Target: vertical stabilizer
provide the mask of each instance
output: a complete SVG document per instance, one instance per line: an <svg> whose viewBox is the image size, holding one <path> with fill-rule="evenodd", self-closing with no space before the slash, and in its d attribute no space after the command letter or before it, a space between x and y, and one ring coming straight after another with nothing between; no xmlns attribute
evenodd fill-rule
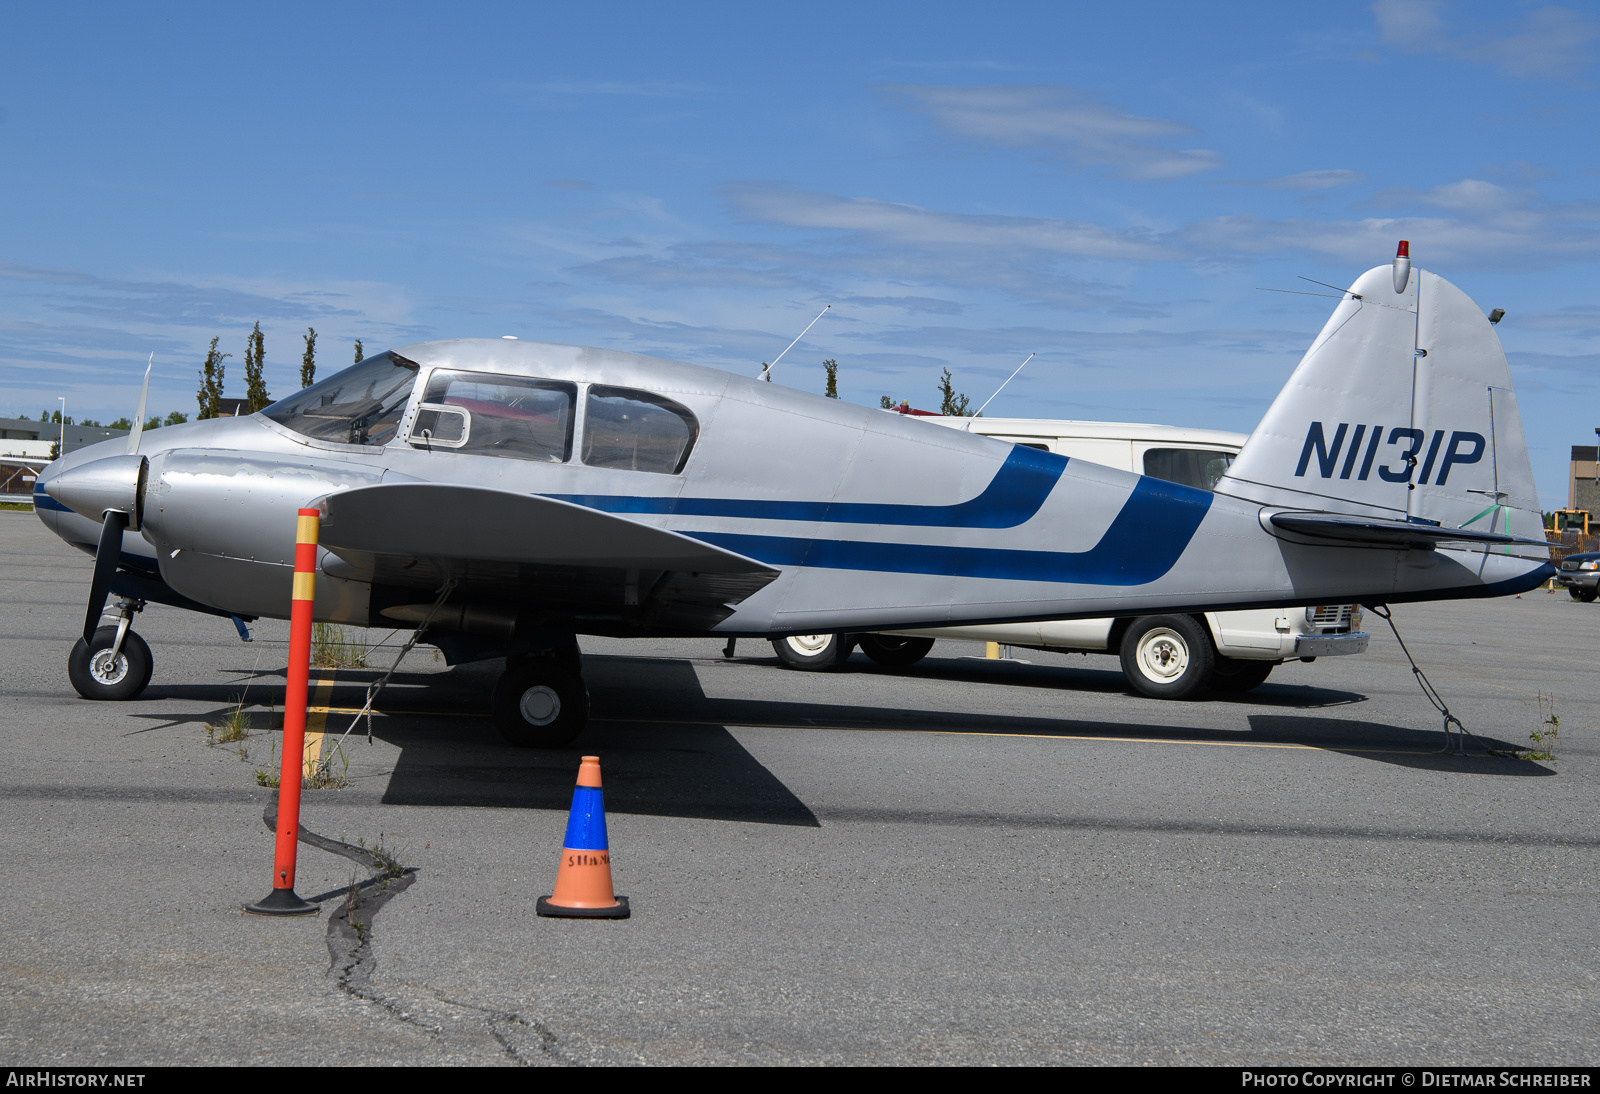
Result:
<svg viewBox="0 0 1600 1094"><path fill-rule="evenodd" d="M1494 329L1477 305L1453 284L1427 270L1410 270L1404 280L1389 264L1369 270L1352 285L1216 490L1267 505L1433 523L1542 539L1542 526L1527 448L1503 349Z"/></svg>

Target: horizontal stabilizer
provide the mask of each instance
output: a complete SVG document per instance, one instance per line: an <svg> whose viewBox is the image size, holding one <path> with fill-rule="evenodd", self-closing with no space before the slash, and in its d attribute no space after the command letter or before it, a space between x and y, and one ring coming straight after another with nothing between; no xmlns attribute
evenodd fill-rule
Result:
<svg viewBox="0 0 1600 1094"><path fill-rule="evenodd" d="M567 502L509 491L451 484L406 482L360 487L327 495L320 539L330 550L380 556L518 563L540 566L590 567L733 574L776 572L760 562L679 534Z"/></svg>
<svg viewBox="0 0 1600 1094"><path fill-rule="evenodd" d="M1406 521L1316 512L1278 512L1267 517L1274 528L1300 535L1372 547L1428 549L1442 542L1463 542L1485 546L1529 545L1548 547L1548 541L1495 533Z"/></svg>

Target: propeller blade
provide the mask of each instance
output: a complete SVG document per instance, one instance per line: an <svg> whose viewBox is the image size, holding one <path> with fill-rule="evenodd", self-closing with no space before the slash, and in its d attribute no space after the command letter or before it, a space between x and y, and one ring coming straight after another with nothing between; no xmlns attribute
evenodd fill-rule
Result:
<svg viewBox="0 0 1600 1094"><path fill-rule="evenodd" d="M145 418L150 372L153 365L153 351L148 361L137 409L129 435L127 453L130 455L137 454Z"/></svg>
<svg viewBox="0 0 1600 1094"><path fill-rule="evenodd" d="M123 533L128 524L128 515L114 509L105 513L97 548L83 635L86 644L91 643L106 601L119 560Z"/></svg>

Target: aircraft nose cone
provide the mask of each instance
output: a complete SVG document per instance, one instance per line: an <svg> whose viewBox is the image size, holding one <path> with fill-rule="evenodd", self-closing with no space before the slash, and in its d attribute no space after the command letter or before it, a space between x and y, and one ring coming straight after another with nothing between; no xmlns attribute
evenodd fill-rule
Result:
<svg viewBox="0 0 1600 1094"><path fill-rule="evenodd" d="M109 509L129 514L129 529L137 530L142 522L142 495L148 469L147 458L137 455L125 455L96 460L57 472L42 484L46 494L76 512L98 522Z"/></svg>

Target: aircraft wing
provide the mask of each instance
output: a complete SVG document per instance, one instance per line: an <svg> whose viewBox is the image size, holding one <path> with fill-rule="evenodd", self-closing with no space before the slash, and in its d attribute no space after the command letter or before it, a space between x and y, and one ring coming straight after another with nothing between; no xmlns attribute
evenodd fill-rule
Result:
<svg viewBox="0 0 1600 1094"><path fill-rule="evenodd" d="M1271 514L1267 519L1275 528L1301 535L1356 545L1383 548L1431 548L1442 542L1463 542L1485 546L1520 545L1548 546L1547 541L1477 530L1444 527L1439 525L1332 513L1291 511Z"/></svg>
<svg viewBox="0 0 1600 1094"><path fill-rule="evenodd" d="M321 544L345 564L324 562L324 571L395 586L435 590L450 576L461 590L501 602L521 601L579 613L615 611L639 615L665 629L711 625L730 614L737 603L774 580L779 573L761 562L677 533L560 500L505 490L441 483L404 482L352 488L324 496Z"/></svg>

